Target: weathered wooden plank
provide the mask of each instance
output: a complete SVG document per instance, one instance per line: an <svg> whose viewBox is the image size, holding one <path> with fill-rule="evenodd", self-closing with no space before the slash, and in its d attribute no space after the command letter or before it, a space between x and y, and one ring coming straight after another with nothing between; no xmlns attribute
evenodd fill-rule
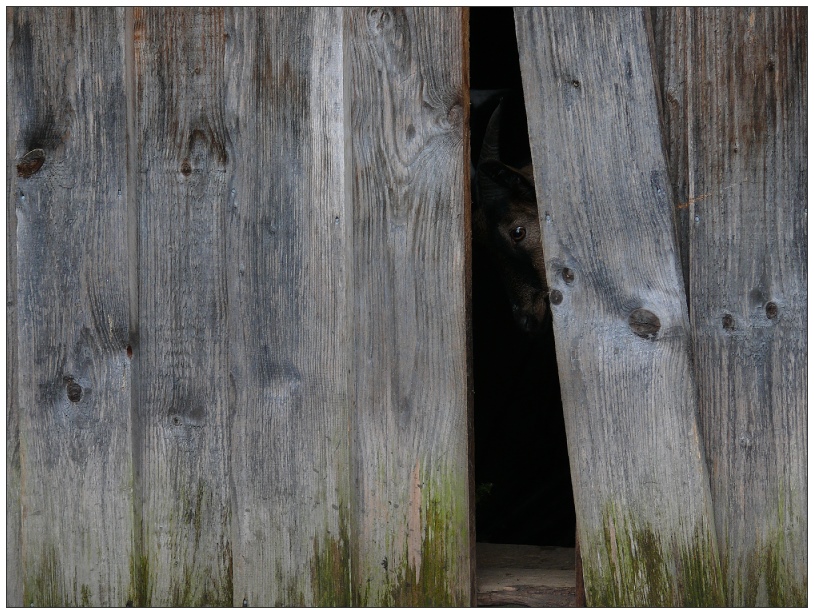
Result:
<svg viewBox="0 0 814 614"><path fill-rule="evenodd" d="M686 13L689 34L686 79L689 91L690 299L702 422L729 606L805 606L807 602L807 144L807 12L805 8L751 9L689 9Z"/></svg>
<svg viewBox="0 0 814 614"><path fill-rule="evenodd" d="M228 222L229 352L232 479L234 486L234 603L240 605L330 606L350 605L349 517L350 513L349 421L350 315L347 276L352 263L349 238L351 218L345 192L345 156L342 9L264 8L227 11L226 41L226 123L236 157L226 211Z"/></svg>
<svg viewBox="0 0 814 614"><path fill-rule="evenodd" d="M12 155L11 139L14 122L12 108L8 103L13 98L7 98L7 127L8 135L7 150L6 283L7 323L6 362L7 379L6 384L7 404L6 425L6 607L23 607L23 581L21 551L21 478L18 388L17 333L17 239L16 208L10 205L15 202L12 177L16 176L16 161ZM9 97L14 91L11 77L18 72L11 68L12 55L9 50L14 37L14 8L7 8L7 90Z"/></svg>
<svg viewBox="0 0 814 614"><path fill-rule="evenodd" d="M228 249L227 216L231 202L230 181L234 155L226 128L224 59L226 35L223 9L135 9L134 17L139 225L139 340L136 348L139 382L137 412L140 417L135 454L139 467L143 504L138 573L137 605L233 605L229 445L230 438L227 300Z"/></svg>
<svg viewBox="0 0 814 614"><path fill-rule="evenodd" d="M464 9L351 9L346 12L347 88L352 95L348 129L350 186L353 209L353 273L355 410L352 417L354 501L352 523L353 599L356 605L468 605L471 601L468 502L466 306L468 152L463 139L467 121L468 89L464 66Z"/></svg>
<svg viewBox="0 0 814 614"><path fill-rule="evenodd" d="M708 483L696 422L696 393L690 359L689 322L672 222L670 186L664 159L644 9L516 9L515 14L553 316L588 605L686 605L721 604L723 596Z"/></svg>
<svg viewBox="0 0 814 614"><path fill-rule="evenodd" d="M20 448L19 453L22 508L20 559L25 604L41 606L84 605L124 605L131 591L133 512L129 422L131 385L127 348L129 319L126 184L126 112L124 82L124 22L122 9L15 9L8 14L8 104L9 205L16 214L16 291L17 323L9 331L12 365L17 371Z"/></svg>

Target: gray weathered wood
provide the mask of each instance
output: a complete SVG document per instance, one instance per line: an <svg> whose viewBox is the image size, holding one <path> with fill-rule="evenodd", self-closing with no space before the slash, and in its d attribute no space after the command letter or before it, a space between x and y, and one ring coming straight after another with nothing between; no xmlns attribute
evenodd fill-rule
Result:
<svg viewBox="0 0 814 614"><path fill-rule="evenodd" d="M466 306L468 153L463 142L468 98L464 62L464 10L457 8L435 9L368 8L346 11L347 92L352 94L348 126L350 195L353 203L353 282L355 411L352 417L353 508L352 545L354 603L358 605L467 605L471 600L468 492Z"/></svg>
<svg viewBox="0 0 814 614"><path fill-rule="evenodd" d="M6 607L23 607L23 582L21 548L21 503L20 499L21 475L19 417L19 404L17 398L18 385L17 338L17 239L16 208L10 205L15 202L13 188L15 183L12 179L16 174L16 161L13 156L11 139L14 122L13 106L9 106L7 101L7 194L6 239L7 243L6 266L7 337L6 350L7 394L6 435ZM7 95L11 96L15 89L13 81L19 72L11 69L12 56L10 46L14 38L15 27L14 9L7 8Z"/></svg>
<svg viewBox="0 0 814 614"><path fill-rule="evenodd" d="M516 9L515 15L554 324L588 605L713 605L722 603L723 589L718 562L710 493L696 421L696 393L690 357L689 323L672 218L672 201L659 126L645 10L596 8L590 9Z"/></svg>
<svg viewBox="0 0 814 614"><path fill-rule="evenodd" d="M349 239L351 218L345 191L345 154L342 19L343 9L265 8L227 10L226 40L226 123L234 156L228 201L222 204L228 224L229 368L230 380L231 476L234 486L234 604L262 605L337 606L350 604L349 373L351 357L348 282L352 254Z"/></svg>
<svg viewBox="0 0 814 614"><path fill-rule="evenodd" d="M729 604L735 606L805 606L807 602L807 95L807 12L805 8L765 9L686 9L688 36L686 70L689 104L690 299L701 415Z"/></svg>
<svg viewBox="0 0 814 614"><path fill-rule="evenodd" d="M138 200L139 214L139 340L134 349L138 363L137 413L139 417L135 454L143 496L142 527L137 565L138 583L137 605L232 605L232 507L230 503L230 436L227 301L229 262L234 256L227 248L230 179L235 158L226 128L224 59L226 38L223 9L136 9L134 15Z"/></svg>
<svg viewBox="0 0 814 614"><path fill-rule="evenodd" d="M22 510L19 564L23 582L23 603L41 606L86 605L123 606L131 592L133 512L129 427L131 383L127 352L129 319L126 184L126 129L124 77L124 22L122 9L38 9L11 9L8 24L8 202L16 215L16 293L9 298L17 305L17 321L9 331L11 368L17 372L17 394L10 401L9 425L14 428L14 411L19 411L19 457L13 448L7 458L13 472L19 460Z"/></svg>

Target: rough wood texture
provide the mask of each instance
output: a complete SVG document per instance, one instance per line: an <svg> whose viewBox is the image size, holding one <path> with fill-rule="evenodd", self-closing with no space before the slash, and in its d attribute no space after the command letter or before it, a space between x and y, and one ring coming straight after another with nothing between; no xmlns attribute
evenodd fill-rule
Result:
<svg viewBox="0 0 814 614"><path fill-rule="evenodd" d="M136 9L134 16L139 226L139 341L134 349L138 363L138 447L135 451L143 499L141 543L137 563L137 605L232 605L232 548L229 447L232 423L228 405L230 386L227 340L227 277L233 254L227 248L227 214L233 201L229 182L235 158L226 128L224 55L225 37L223 9Z"/></svg>
<svg viewBox="0 0 814 614"><path fill-rule="evenodd" d="M467 421L467 374L465 304L468 152L462 138L467 122L468 93L463 68L463 9L425 9L368 8L346 11L347 92L353 96L348 127L354 258L353 276L355 408L352 421L354 497L352 551L355 605L468 605L471 599L469 540Z"/></svg>
<svg viewBox="0 0 814 614"><path fill-rule="evenodd" d="M343 79L342 9L267 8L227 10L225 63L227 67L226 121L235 157L229 200L223 204L228 221L230 353L231 474L234 485L234 604L258 605L340 606L350 604L349 516L349 398L350 340L348 291L350 212L345 195L345 151Z"/></svg>
<svg viewBox="0 0 814 614"><path fill-rule="evenodd" d="M477 547L478 606L504 607L509 606L540 607L572 607L576 606L575 591L575 551L571 548L547 547L519 545L479 543Z"/></svg>
<svg viewBox="0 0 814 614"><path fill-rule="evenodd" d="M14 9L7 8L7 171L6 280L7 323L6 368L7 375L6 386L7 396L6 427L6 607L21 607L23 603L23 582L21 548L21 472L19 419L20 410L17 395L18 388L17 295L17 230L14 192L17 161L14 159L13 134L14 119L12 94L16 91L12 79L17 73L11 66L13 56L10 47L14 39L15 26Z"/></svg>
<svg viewBox="0 0 814 614"><path fill-rule="evenodd" d="M716 605L722 603L723 589L718 562L711 501L696 420L696 393L691 366L689 324L679 257L673 233L672 201L661 141L645 11L641 9L519 9L515 10L540 214L568 438L588 605ZM574 272L574 280L563 280L564 267Z"/></svg>
<svg viewBox="0 0 814 614"><path fill-rule="evenodd" d="M12 9L8 16L8 203L16 215L16 293L9 297L18 309L16 327L9 330L10 359L18 377L16 398L10 399L9 425L14 429L15 411L19 411L19 452L13 443L7 459L12 476L22 487L20 556L16 561L22 574L23 595L19 595L19 584L13 585L15 605L58 606L72 605L123 606L130 594L133 518L129 420L131 385L127 349L129 320L126 197L126 125L124 79L124 22L122 9ZM19 461L19 478L13 474Z"/></svg>
<svg viewBox="0 0 814 614"><path fill-rule="evenodd" d="M690 297L702 421L723 567L726 572L728 603L734 606L805 606L807 602L807 130L807 12L805 8L688 10L686 80L689 89Z"/></svg>

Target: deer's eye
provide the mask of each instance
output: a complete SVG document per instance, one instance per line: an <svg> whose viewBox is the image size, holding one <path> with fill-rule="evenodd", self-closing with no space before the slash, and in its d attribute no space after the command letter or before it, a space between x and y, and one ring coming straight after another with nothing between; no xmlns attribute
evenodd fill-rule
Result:
<svg viewBox="0 0 814 614"><path fill-rule="evenodd" d="M511 239L516 243L521 241L525 238L526 234L526 230L523 226L519 226L511 230L510 233Z"/></svg>

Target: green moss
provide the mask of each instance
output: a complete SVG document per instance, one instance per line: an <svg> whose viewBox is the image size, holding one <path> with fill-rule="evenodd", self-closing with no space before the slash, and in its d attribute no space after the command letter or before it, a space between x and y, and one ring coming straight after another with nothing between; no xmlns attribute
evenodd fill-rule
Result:
<svg viewBox="0 0 814 614"><path fill-rule="evenodd" d="M67 595L62 595L60 589L62 575L58 561L56 549L54 546L46 546L41 553L39 561L34 567L33 574L25 574L23 592L25 605L33 605L37 607L63 607L69 605L73 605Z"/></svg>
<svg viewBox="0 0 814 614"><path fill-rule="evenodd" d="M82 607L87 607L91 606L91 594L90 589L85 583L81 587L81 603Z"/></svg>
<svg viewBox="0 0 814 614"><path fill-rule="evenodd" d="M142 542L138 519L135 531L136 536L131 561L131 581L128 598L136 607L149 607L155 605L168 605L176 607L201 607L208 606L231 607L233 603L233 565L231 545L227 540L223 545L220 553L221 561L194 559L193 565L183 564L187 552L197 553L205 532L203 517L208 496L205 481L200 479L191 493L183 490L178 493L178 503L175 509L177 513L169 517L170 551L177 553L182 563L170 569L156 569L157 553L146 551L149 538ZM156 573L171 574L169 595L155 595L154 578ZM229 526L228 513L223 526ZM145 526L145 531L149 532L149 521Z"/></svg>
<svg viewBox="0 0 814 614"><path fill-rule="evenodd" d="M313 546L314 555L311 564L311 583L313 599L312 605L320 607L346 607L350 605L351 599L350 566L350 543L345 505L340 505L339 522L339 536L329 534L320 542L315 536Z"/></svg>
<svg viewBox="0 0 814 614"><path fill-rule="evenodd" d="M131 582L128 594L128 600L137 607L150 607L149 568L147 557L138 554L134 548L130 562Z"/></svg>
<svg viewBox="0 0 814 614"><path fill-rule="evenodd" d="M409 543L404 542L402 554L396 561L387 561L384 585L371 585L370 580L353 585L353 605L357 607L376 606L418 607L469 606L469 576L459 568L465 558L460 556L469 540L466 533L468 504L465 480L458 480L452 475L445 483L438 480L433 481L421 475L420 480L422 484L420 508L421 545L418 553L409 551ZM356 571L365 578L367 573Z"/></svg>
<svg viewBox="0 0 814 614"><path fill-rule="evenodd" d="M759 543L742 545L738 549L728 543L722 556L722 565L727 583L727 605L737 607L807 607L807 575L805 563L806 547L801 535L787 533L788 527L806 527L803 513L793 516L781 489L777 509L777 528Z"/></svg>
<svg viewBox="0 0 814 614"><path fill-rule="evenodd" d="M709 535L701 536L696 534L690 544L678 544L672 536L663 539L649 524L637 520L610 504L604 510L601 536L587 537L584 548L593 550L598 556L588 556L583 559L587 601L590 606L631 606L672 607L710 605L723 605L723 593L721 577L714 546ZM672 554L678 554L678 561Z"/></svg>
<svg viewBox="0 0 814 614"><path fill-rule="evenodd" d="M455 557L454 553L449 551L446 537L448 533L457 531L452 522L452 513L444 508L437 500L431 499L422 514L423 533L419 569L408 563L409 559L406 545L403 559L404 563L398 571L395 582L390 586L391 604L400 607L460 607L468 604L464 592L459 588L450 587L450 561Z"/></svg>
<svg viewBox="0 0 814 614"><path fill-rule="evenodd" d="M807 567L799 563L795 570L795 562L806 555L804 540L799 539L799 543L790 543L785 527L789 523L793 526L806 526L806 515L801 513L802 518L794 518L795 502L799 504L802 499L789 489L788 491L781 486L778 495L778 526L772 537L763 548L762 557L766 578L767 599L769 607L807 607Z"/></svg>
<svg viewBox="0 0 814 614"><path fill-rule="evenodd" d="M797 578L782 556L778 556L770 544L767 548L766 559L766 580L768 603L769 607L807 607L807 573L801 578Z"/></svg>
<svg viewBox="0 0 814 614"><path fill-rule="evenodd" d="M699 527L696 531L691 544L682 544L680 548L679 591L683 607L722 607L726 602L724 575L717 563L717 546L714 542L709 531L702 531Z"/></svg>

